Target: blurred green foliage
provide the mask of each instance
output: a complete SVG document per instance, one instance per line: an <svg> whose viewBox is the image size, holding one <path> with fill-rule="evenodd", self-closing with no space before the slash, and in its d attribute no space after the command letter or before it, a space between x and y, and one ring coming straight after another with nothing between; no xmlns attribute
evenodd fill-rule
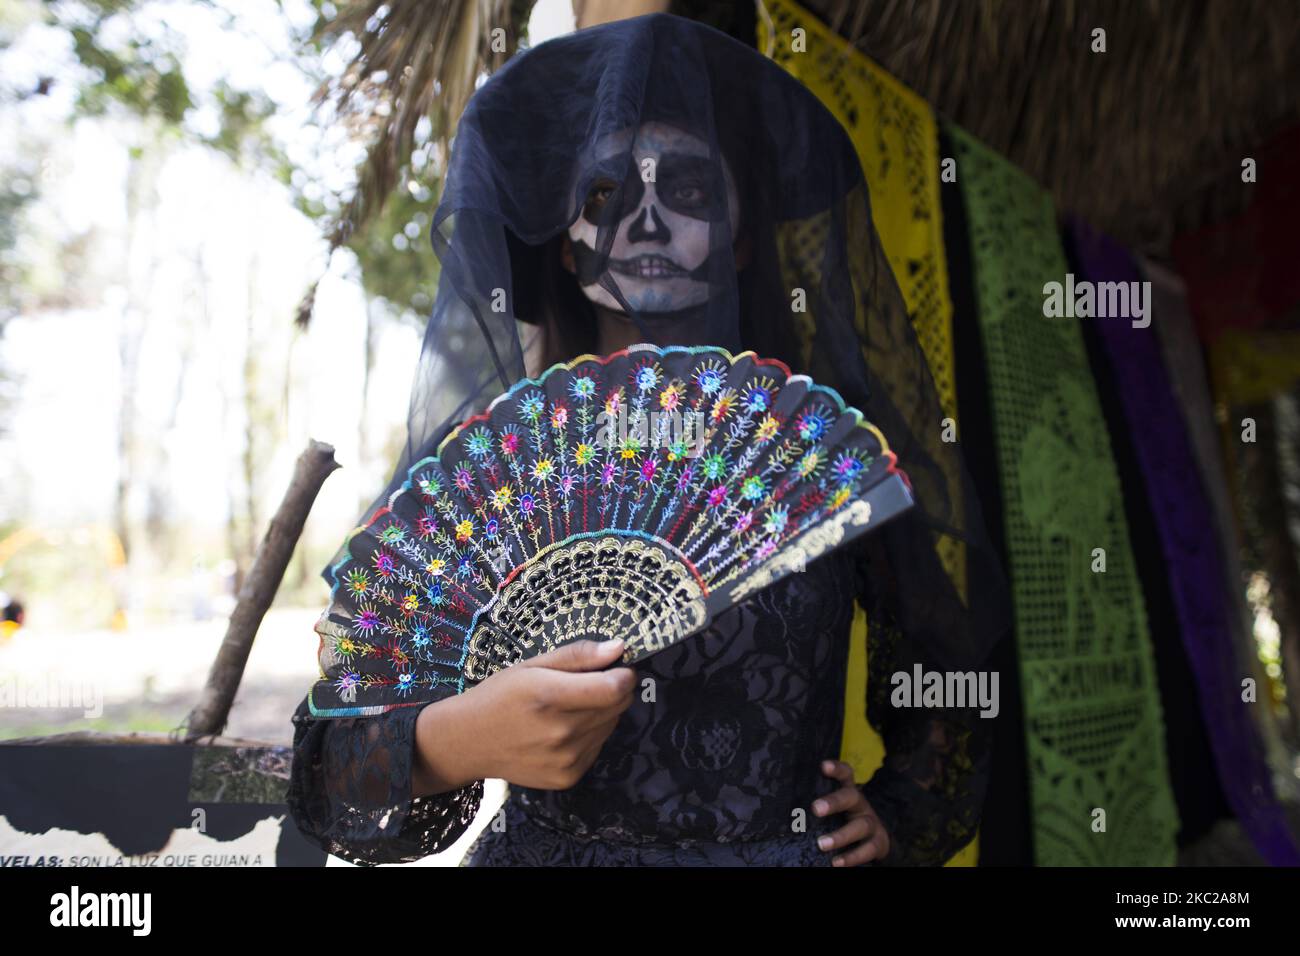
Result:
<svg viewBox="0 0 1300 956"><path fill-rule="evenodd" d="M48 0L42 4L45 23L68 33L74 55L85 71L76 91L77 115L104 115L114 104L146 120L161 138L181 138L203 143L249 169L271 173L288 187L296 207L320 225L323 236L330 233L349 196L325 194L309 173L295 165L269 131L269 123L280 107L258 89L238 89L223 80L210 89L194 89L185 71L185 41L179 32L150 18L150 29L137 28L132 21L153 4L145 0ZM365 228L348 236L344 246L355 254L366 294L382 298L418 323L430 309L437 283L437 264L428 241L427 226L441 184L431 162L427 133L415 143L415 156L404 158L401 182ZM334 5L323 0L310 0L318 20L295 36L294 65L318 86L326 77L322 62L333 42L320 39L320 27L338 13ZM3 265L4 240L25 198L0 190L0 269ZM216 134L199 134L185 122L203 101L215 106L220 125ZM229 30L240 30L238 20L221 4L208 0L189 0L212 10Z"/></svg>

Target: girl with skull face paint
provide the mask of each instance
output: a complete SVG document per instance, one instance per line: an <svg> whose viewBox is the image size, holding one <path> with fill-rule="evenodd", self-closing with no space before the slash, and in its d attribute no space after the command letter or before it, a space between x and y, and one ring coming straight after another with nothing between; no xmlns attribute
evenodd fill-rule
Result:
<svg viewBox="0 0 1300 956"><path fill-rule="evenodd" d="M1009 620L1006 588L958 447L943 441L939 400L872 223L867 189L848 136L809 91L761 55L709 27L663 14L593 27L517 56L476 93L460 123L431 237L443 270L412 393L406 446L388 485L362 516L373 515L450 430L521 378L584 353L603 354L636 342L716 345L775 358L839 392L887 434L919 502L907 517L821 559L718 617L707 631L635 665L608 669L619 651L575 644L496 674L466 694L409 692L363 714L298 707L289 804L302 832L328 850L358 862L409 861L446 848L465 832L479 806L485 776L510 780L505 829L485 829L467 859L470 864L794 865L942 863L975 835L987 776L988 729L975 710L889 710L889 674L913 668L976 670ZM886 741L886 764L864 785L839 761L849 634L856 601L868 612L871 666L868 713ZM964 548L961 579L950 578L935 553L941 534ZM331 586L342 549L323 574ZM812 823L792 833L800 809Z"/></svg>
<svg viewBox="0 0 1300 956"><path fill-rule="evenodd" d="M679 313L708 302L711 224L725 221L731 234L738 234L739 206L734 179L724 157L720 164L710 158L708 145L698 138L659 121L642 124L631 147L632 166L623 184L605 180L593 184L578 220L568 229L567 258L584 292L598 307L621 313ZM606 257L595 251L601 227L612 228L613 242Z"/></svg>

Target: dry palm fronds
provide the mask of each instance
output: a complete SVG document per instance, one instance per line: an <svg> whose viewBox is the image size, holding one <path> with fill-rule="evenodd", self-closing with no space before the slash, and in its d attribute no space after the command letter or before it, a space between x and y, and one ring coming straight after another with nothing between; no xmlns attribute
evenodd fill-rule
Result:
<svg viewBox="0 0 1300 956"><path fill-rule="evenodd" d="M335 16L322 24L315 39L324 46L355 39L355 52L341 77L323 84L316 94L316 105L331 104L339 122L351 128L355 136L367 144L367 155L358 172L355 192L332 224L329 235L331 252L365 227L380 212L412 155L418 126L424 118L431 124L432 140L442 157L479 77L502 65L516 48L520 26L532 3L507 0L349 0L344 0ZM297 320L303 326L311 317L306 298Z"/></svg>
<svg viewBox="0 0 1300 956"><path fill-rule="evenodd" d="M1131 245L1160 256L1173 232L1223 218L1249 203L1251 186L1241 183L1241 161L1277 131L1300 120L1300 13L1295 3L1267 0L982 0L803 0L804 4L848 40L927 98L939 111L1012 159L1051 189L1060 208L1079 214ZM1092 30L1105 29L1107 53L1092 52Z"/></svg>

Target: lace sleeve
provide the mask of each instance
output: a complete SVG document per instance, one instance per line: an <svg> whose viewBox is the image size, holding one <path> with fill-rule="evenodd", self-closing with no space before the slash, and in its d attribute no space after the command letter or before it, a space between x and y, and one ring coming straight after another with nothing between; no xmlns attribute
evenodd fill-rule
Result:
<svg viewBox="0 0 1300 956"><path fill-rule="evenodd" d="M399 708L379 716L353 719L312 719L305 697L294 714L294 755L287 800L290 812L304 836L330 854L360 865L411 862L448 848L466 831L476 815L484 792L481 779L458 790L430 796L411 797L411 784L415 723L420 707Z"/></svg>
<svg viewBox="0 0 1300 956"><path fill-rule="evenodd" d="M901 632L891 614L871 595L871 587L864 574L860 593L868 615L867 719L880 734L885 746L884 764L861 788L891 836L891 850L880 866L942 865L976 836L988 782L992 741L991 719L981 718L979 708L893 707L891 675L901 671L911 676L919 663L924 674L939 669L920 642Z"/></svg>

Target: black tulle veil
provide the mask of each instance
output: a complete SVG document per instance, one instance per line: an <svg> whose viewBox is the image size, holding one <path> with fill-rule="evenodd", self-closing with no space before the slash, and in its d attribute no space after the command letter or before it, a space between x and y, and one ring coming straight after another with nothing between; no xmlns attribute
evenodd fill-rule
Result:
<svg viewBox="0 0 1300 956"><path fill-rule="evenodd" d="M868 188L848 135L814 95L777 65L722 32L672 15L656 14L586 29L518 54L476 92L458 126L441 199L432 221L431 242L442 272L411 391L406 442L389 481L356 522L360 527L406 483L413 465L433 455L447 433L539 367L598 350L594 309L563 260L564 239L599 183L615 184L614 203L638 174L634 144L645 124L661 124L694 136L714 174L732 177L737 208L709 220L707 258L697 277L708 289L703 301L669 311L635 307L616 271L607 267L624 221L611 215L598 223L583 270L593 270L645 343L717 345L773 358L835 390L884 432L911 482L918 507L856 544L877 601L869 613L886 615L943 667L966 670L980 666L1009 623L1007 587L957 442L947 441L939 397L872 221ZM953 582L934 549L941 534L964 545L964 581ZM346 541L322 572L336 590L335 568L346 556Z"/></svg>

